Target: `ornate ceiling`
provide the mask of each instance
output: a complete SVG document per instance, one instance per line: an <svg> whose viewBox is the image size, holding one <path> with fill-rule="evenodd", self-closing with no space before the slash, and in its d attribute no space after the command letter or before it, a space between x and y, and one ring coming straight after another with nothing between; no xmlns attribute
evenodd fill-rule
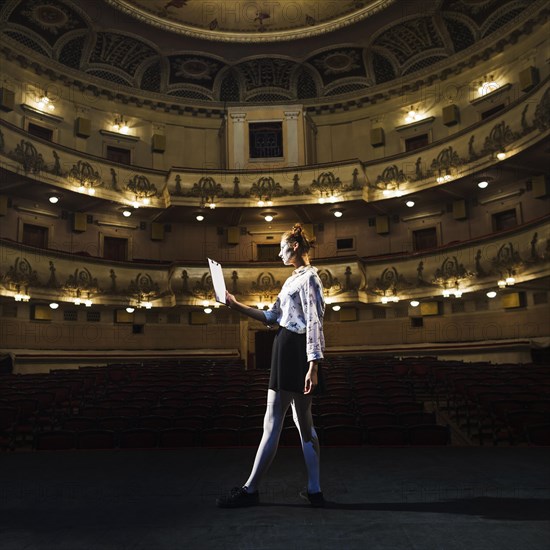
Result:
<svg viewBox="0 0 550 550"><path fill-rule="evenodd" d="M405 0L399 2L367 1L272 0L239 2L235 0L121 0L5 0L0 9L0 35L13 51L29 50L45 58L48 67L54 61L110 85L181 98L190 103L219 102L227 103L304 101L342 96L363 97L374 86L414 74L447 62L460 52L476 53L485 39L491 40L507 26L526 19L544 4L544 0ZM231 4L241 10L270 10L270 17L263 20L266 30L261 36L274 36L275 42L258 42L253 45L205 40L181 34L211 23L205 13ZM318 14L315 25L289 17L290 6L305 13L315 4ZM240 21L238 31L245 40L257 35L259 22L252 19L250 32ZM319 28L328 33L333 25L346 25L325 35L306 38L308 30ZM276 37L286 33L305 38L298 41L277 41ZM219 35L237 33L237 26L220 25ZM177 33L159 29L159 25L169 23Z"/></svg>
<svg viewBox="0 0 550 550"><path fill-rule="evenodd" d="M288 40L329 32L359 21L388 6L397 0L206 0L106 0L118 9L140 20L172 32L177 32L204 39L243 42L254 42Z"/></svg>

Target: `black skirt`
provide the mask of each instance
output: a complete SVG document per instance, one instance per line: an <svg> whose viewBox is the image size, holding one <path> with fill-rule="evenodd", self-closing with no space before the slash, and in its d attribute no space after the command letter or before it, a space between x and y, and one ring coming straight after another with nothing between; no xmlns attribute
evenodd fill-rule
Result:
<svg viewBox="0 0 550 550"><path fill-rule="evenodd" d="M273 343L271 362L271 366L269 388L276 391L283 390L299 393L303 393L305 382L305 377L309 369L309 363L307 359L306 346L306 334L301 334L295 333L283 327L279 327ZM318 387L312 392L316 395L321 391L322 381L322 372L319 364L318 371Z"/></svg>

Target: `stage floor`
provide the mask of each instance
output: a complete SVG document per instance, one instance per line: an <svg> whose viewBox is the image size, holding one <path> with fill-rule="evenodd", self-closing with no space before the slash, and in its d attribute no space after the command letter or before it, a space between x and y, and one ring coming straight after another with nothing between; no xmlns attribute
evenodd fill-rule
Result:
<svg viewBox="0 0 550 550"><path fill-rule="evenodd" d="M322 449L322 478L327 508L314 510L297 495L305 485L305 470L300 448L281 448L262 487L260 507L229 510L215 508L215 496L245 481L254 458L255 448L128 451L21 452L0 454L0 547L4 550L130 550L259 549L282 550L304 549L471 550L547 550L550 546L550 448L417 447L395 448L357 447Z"/></svg>

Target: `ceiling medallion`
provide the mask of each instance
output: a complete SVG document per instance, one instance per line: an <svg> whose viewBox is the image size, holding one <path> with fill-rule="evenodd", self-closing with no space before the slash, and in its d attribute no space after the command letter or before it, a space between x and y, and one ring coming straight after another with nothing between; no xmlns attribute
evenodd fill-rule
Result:
<svg viewBox="0 0 550 550"><path fill-rule="evenodd" d="M266 42L299 39L334 31L362 20L386 8L397 0L196 0L106 0L111 5L144 23L156 26L165 30L208 40L231 42Z"/></svg>
<svg viewBox="0 0 550 550"><path fill-rule="evenodd" d="M26 10L22 13L41 28L54 34L58 34L59 30L65 27L69 28L73 26L67 13L61 8L59 6L52 3L43 3L36 0L33 2L29 2Z"/></svg>

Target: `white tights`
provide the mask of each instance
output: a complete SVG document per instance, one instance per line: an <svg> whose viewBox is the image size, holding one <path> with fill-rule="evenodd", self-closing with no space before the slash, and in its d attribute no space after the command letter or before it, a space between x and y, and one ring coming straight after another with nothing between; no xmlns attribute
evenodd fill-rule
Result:
<svg viewBox="0 0 550 550"><path fill-rule="evenodd" d="M286 413L290 405L292 405L293 419L299 431L308 477L308 492L313 493L320 492L320 452L318 438L313 425L311 409L312 396L283 390L277 391L268 389L267 406L264 422L264 431L255 459L251 474L245 485L249 492L255 492L263 476L267 471L275 456Z"/></svg>

